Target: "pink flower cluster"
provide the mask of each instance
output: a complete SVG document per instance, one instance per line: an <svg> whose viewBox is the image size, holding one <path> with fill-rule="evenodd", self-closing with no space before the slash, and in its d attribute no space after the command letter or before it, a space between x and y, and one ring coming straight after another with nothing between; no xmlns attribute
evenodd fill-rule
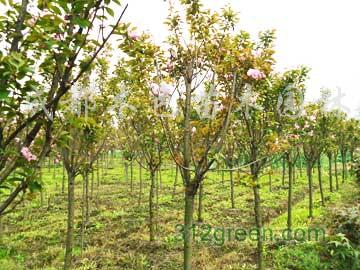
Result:
<svg viewBox="0 0 360 270"><path fill-rule="evenodd" d="M171 96L172 92L172 86L168 84L164 83L162 83L159 85L154 83L154 84L151 85L151 90L153 94L157 96L161 96L165 97L167 96Z"/></svg>
<svg viewBox="0 0 360 270"><path fill-rule="evenodd" d="M138 40L140 36L139 37L139 33L138 35L135 31L130 31L132 30L128 31L128 35L131 39L136 40Z"/></svg>
<svg viewBox="0 0 360 270"><path fill-rule="evenodd" d="M30 161L35 160L37 159L36 155L33 155L30 151L28 147L22 147L21 152L21 153L24 157L26 160L30 162Z"/></svg>
<svg viewBox="0 0 360 270"><path fill-rule="evenodd" d="M266 77L264 73L263 72L258 70L259 69L249 69L247 73L247 77L248 76L256 80L264 79Z"/></svg>
<svg viewBox="0 0 360 270"><path fill-rule="evenodd" d="M61 156L58 154L55 159L54 162L56 164L60 163L61 159Z"/></svg>

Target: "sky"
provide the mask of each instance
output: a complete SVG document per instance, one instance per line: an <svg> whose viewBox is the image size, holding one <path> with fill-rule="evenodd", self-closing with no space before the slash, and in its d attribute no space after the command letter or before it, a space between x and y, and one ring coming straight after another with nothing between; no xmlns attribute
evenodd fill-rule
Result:
<svg viewBox="0 0 360 270"><path fill-rule="evenodd" d="M216 11L228 4L238 13L240 18L239 27L251 33L255 39L258 32L267 29L276 29L277 36L275 57L277 61L276 70L281 71L303 65L311 69L306 98L309 101L314 101L320 98L320 89L323 87L331 89L333 93L330 99L334 101L329 103L329 108L341 108L352 116L360 117L360 87L359 83L360 73L360 37L359 33L360 19L360 0L354 0L263 0L202 0L203 5ZM141 31L147 31L151 33L156 43L164 41L167 35L167 28L163 23L168 13L168 3L163 0L128 0L129 6L123 19L128 22L132 22Z"/></svg>

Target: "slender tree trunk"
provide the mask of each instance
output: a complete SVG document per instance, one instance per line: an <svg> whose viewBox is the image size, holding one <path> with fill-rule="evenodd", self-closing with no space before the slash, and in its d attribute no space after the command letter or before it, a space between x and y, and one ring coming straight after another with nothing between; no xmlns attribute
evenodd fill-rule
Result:
<svg viewBox="0 0 360 270"><path fill-rule="evenodd" d="M155 188L155 173L154 171L150 171L150 179L151 181L150 185L149 204L149 226L150 236L150 240L152 243L155 239L155 217L154 206Z"/></svg>
<svg viewBox="0 0 360 270"><path fill-rule="evenodd" d="M56 179L56 166L55 161L54 159L53 166L53 180L55 183L55 190L57 194L58 188L58 183Z"/></svg>
<svg viewBox="0 0 360 270"><path fill-rule="evenodd" d="M338 153L335 153L334 156L334 165L335 173L336 191L340 190L339 189L339 183L338 174L338 170L337 161Z"/></svg>
<svg viewBox="0 0 360 270"><path fill-rule="evenodd" d="M97 172L97 186L99 189L100 183L100 178L99 173L100 175L99 159L96 160L97 166L96 164L97 169L96 174Z"/></svg>
<svg viewBox="0 0 360 270"><path fill-rule="evenodd" d="M83 177L83 182L82 195L81 212L82 221L81 222L81 233L80 231L81 239L80 237L81 252L81 254L84 248L85 229L86 217L85 219L86 213L85 214L86 200L86 180L84 175Z"/></svg>
<svg viewBox="0 0 360 270"><path fill-rule="evenodd" d="M272 192L272 172L270 171L268 175L269 183L269 192Z"/></svg>
<svg viewBox="0 0 360 270"><path fill-rule="evenodd" d="M130 179L131 189L131 193L133 193L133 161L131 161L130 164Z"/></svg>
<svg viewBox="0 0 360 270"><path fill-rule="evenodd" d="M257 248L256 256L257 266L257 270L262 270L264 269L263 260L263 229L261 211L261 203L259 186L258 177L257 175L253 175L254 187L253 185L254 201L254 207L255 217L256 227L258 231Z"/></svg>
<svg viewBox="0 0 360 270"><path fill-rule="evenodd" d="M221 177L223 187L224 185L224 170L221 171Z"/></svg>
<svg viewBox="0 0 360 270"><path fill-rule="evenodd" d="M282 186L285 186L285 182L286 166L286 161L285 157L283 157L282 162Z"/></svg>
<svg viewBox="0 0 360 270"><path fill-rule="evenodd" d="M156 199L156 220L158 219L159 215L159 171L156 171L155 185ZM155 224L156 230L158 233L158 222L157 220Z"/></svg>
<svg viewBox="0 0 360 270"><path fill-rule="evenodd" d="M311 161L308 161L307 168L308 181L309 189L309 218L313 218L313 193L312 170L312 166L310 162Z"/></svg>
<svg viewBox="0 0 360 270"><path fill-rule="evenodd" d="M64 194L65 188L65 166L63 162L62 164L62 194Z"/></svg>
<svg viewBox="0 0 360 270"><path fill-rule="evenodd" d="M40 190L40 202L42 208L44 205L44 191L43 186ZM41 166L39 170L40 174L40 181L42 181L42 171Z"/></svg>
<svg viewBox="0 0 360 270"><path fill-rule="evenodd" d="M288 182L289 180L288 191L288 207L287 224L288 234L288 238L289 240L292 236L292 204L293 198L292 200L293 194L293 178L292 180L293 173L292 168L293 170L293 166L288 160L288 171L289 175Z"/></svg>
<svg viewBox="0 0 360 270"><path fill-rule="evenodd" d="M142 167L139 163L139 180L140 188L139 193L138 206L140 207L142 199L143 187L142 171Z"/></svg>
<svg viewBox="0 0 360 270"><path fill-rule="evenodd" d="M72 252L73 248L73 244L74 224L74 207L75 193L74 195L75 176L71 173L68 172L68 207L67 228L67 233L66 240L65 255L64 266L64 270L68 270L71 269Z"/></svg>
<svg viewBox="0 0 360 270"><path fill-rule="evenodd" d="M321 161L321 157L319 157L317 161L318 165L317 167L318 171L318 175L319 187L320 191L321 199L322 206L325 206L324 195L323 191L322 178L322 174Z"/></svg>
<svg viewBox="0 0 360 270"><path fill-rule="evenodd" d="M330 192L333 192L333 187L332 172L332 154L328 154L329 168L329 178Z"/></svg>
<svg viewBox="0 0 360 270"><path fill-rule="evenodd" d="M230 179L231 195L231 208L234 209L235 209L234 191L234 185L233 176L233 172L234 171L230 170ZM232 169L232 168L233 167L229 168Z"/></svg>
<svg viewBox="0 0 360 270"><path fill-rule="evenodd" d="M92 169L91 174L91 186L90 199L94 198L93 197L94 183L94 172Z"/></svg>
<svg viewBox="0 0 360 270"><path fill-rule="evenodd" d="M342 151L341 153L342 165L342 183L344 183L346 178L347 178L347 171L346 156L346 151Z"/></svg>
<svg viewBox="0 0 360 270"><path fill-rule="evenodd" d="M124 165L125 171L124 169L125 177L126 185L130 184L129 183L128 172L128 164L126 160L124 163Z"/></svg>
<svg viewBox="0 0 360 270"><path fill-rule="evenodd" d="M84 176L85 184L85 228L88 225L89 221L89 213L90 209L89 204L89 175L87 171L86 171Z"/></svg>
<svg viewBox="0 0 360 270"><path fill-rule="evenodd" d="M300 171L300 177L302 177L302 157L301 156L299 157L300 163L300 168L299 173Z"/></svg>
<svg viewBox="0 0 360 270"><path fill-rule="evenodd" d="M175 197L176 192L176 188L178 177L179 167L176 165L176 169L174 183L172 198L173 200Z"/></svg>
<svg viewBox="0 0 360 270"><path fill-rule="evenodd" d="M191 262L192 254L192 231L193 223L194 201L194 196L195 196L193 191L190 187L190 191L187 187L187 189L185 192L185 204L184 225L184 270L191 270L192 268Z"/></svg>
<svg viewBox="0 0 360 270"><path fill-rule="evenodd" d="M162 189L162 169L160 165L159 167L159 172L158 170L159 175L159 179L160 185L159 186L161 191Z"/></svg>
<svg viewBox="0 0 360 270"><path fill-rule="evenodd" d="M202 204L203 200L203 183L201 183L199 187L198 202L198 221L199 223L203 222L202 213L203 208Z"/></svg>

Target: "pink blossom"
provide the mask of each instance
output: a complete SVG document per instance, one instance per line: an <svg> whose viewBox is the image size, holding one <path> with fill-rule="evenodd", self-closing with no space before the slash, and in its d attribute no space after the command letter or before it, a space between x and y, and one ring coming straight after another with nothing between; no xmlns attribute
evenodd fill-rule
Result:
<svg viewBox="0 0 360 270"><path fill-rule="evenodd" d="M36 23L36 19L37 20L35 17L31 17L30 20L29 18L27 22L30 27L34 27Z"/></svg>
<svg viewBox="0 0 360 270"><path fill-rule="evenodd" d="M132 30L128 31L128 35L131 39L136 40L138 40L140 36L134 31L130 31Z"/></svg>
<svg viewBox="0 0 360 270"><path fill-rule="evenodd" d="M256 80L264 79L265 78L265 74L261 71L260 71L257 69L249 69L247 73L247 77L248 76Z"/></svg>
<svg viewBox="0 0 360 270"><path fill-rule="evenodd" d="M61 41L61 34L58 33L54 35L54 39L58 41Z"/></svg>
<svg viewBox="0 0 360 270"><path fill-rule="evenodd" d="M254 52L253 50L253 55L256 57L260 57L262 54L263 53L259 50L255 50Z"/></svg>
<svg viewBox="0 0 360 270"><path fill-rule="evenodd" d="M37 158L37 157L31 153L28 147L22 147L21 152L21 153L24 157L26 160L30 162L30 161L38 159Z"/></svg>
<svg viewBox="0 0 360 270"><path fill-rule="evenodd" d="M169 61L168 61L166 66L166 70L169 72L172 72L174 67L172 63Z"/></svg>
<svg viewBox="0 0 360 270"><path fill-rule="evenodd" d="M172 93L172 89L171 85L165 83L161 83L160 85L154 83L152 84L151 85L151 91L154 95L159 96L165 96L163 97L170 96Z"/></svg>

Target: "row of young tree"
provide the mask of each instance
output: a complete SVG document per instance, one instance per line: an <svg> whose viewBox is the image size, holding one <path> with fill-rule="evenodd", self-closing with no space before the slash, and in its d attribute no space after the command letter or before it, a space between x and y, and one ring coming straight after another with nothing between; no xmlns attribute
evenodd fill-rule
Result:
<svg viewBox="0 0 360 270"><path fill-rule="evenodd" d="M115 1L68 1L36 2L38 6L30 7L31 2L24 0L19 5L8 6L7 17L2 18L1 27L10 34L1 40L5 49L0 56L1 79L0 100L1 119L0 130L0 181L2 193L1 215L13 211L25 192L40 187L39 168L47 155L60 158L68 176L68 220L64 269L70 269L74 237L75 183L78 175L82 175L84 186L83 230L89 222L89 175L99 168L99 157L110 151L120 151L123 157L131 163L135 161L150 174L149 213L149 241L156 240L156 175L166 161L172 160L175 168L182 176L184 188L184 270L192 270L192 233L195 199L198 194L200 216L204 180L207 174L218 167L230 174L230 198L232 208L236 208L233 172L247 173L254 198L255 223L259 233L256 256L257 268L264 269L263 219L261 201L260 175L280 157L283 161L283 171L288 168L288 230L292 228L293 189L296 164L305 160L309 187L309 217L313 217L313 168L317 166L321 203L326 204L322 182L321 157L326 156L329 161L329 177L330 193L340 188L336 162L340 156L342 167L342 183L347 177L347 163L359 146L360 130L359 122L336 110L327 111L325 100L303 106L308 69L301 67L281 73L274 71L274 31L263 31L255 41L248 33L237 29L238 15L228 7L217 13L204 8L199 0L179 0L184 12L180 12L170 4L169 15L166 21L170 34L165 47L156 45L148 34L141 34L128 23L120 23L125 7L114 25L106 26L109 17L115 16L111 6ZM115 66L111 60L114 49L106 45L112 35L119 37L113 42L122 53ZM335 178L332 177L332 166L335 166Z"/></svg>

